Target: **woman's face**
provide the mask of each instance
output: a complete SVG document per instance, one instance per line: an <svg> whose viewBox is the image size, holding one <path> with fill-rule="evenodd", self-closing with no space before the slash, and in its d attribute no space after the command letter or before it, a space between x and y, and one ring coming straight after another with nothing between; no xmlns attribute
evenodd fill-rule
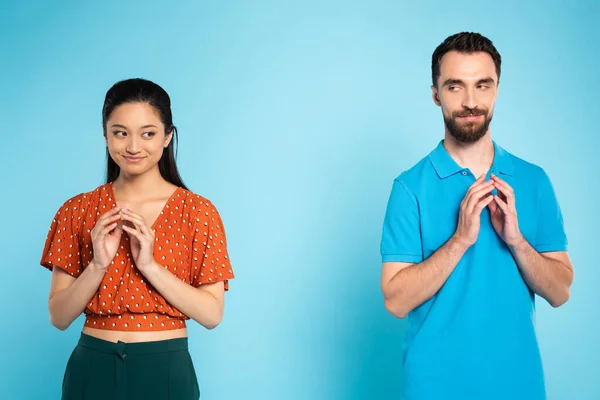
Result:
<svg viewBox="0 0 600 400"><path fill-rule="evenodd" d="M158 167L158 163L162 156L164 150L168 145L173 136L171 132L165 136L165 127L161 121L158 112L148 103L138 102L134 103L125 103L114 108L106 124L106 133L105 138L110 156L120 168L121 174L136 176Z"/></svg>

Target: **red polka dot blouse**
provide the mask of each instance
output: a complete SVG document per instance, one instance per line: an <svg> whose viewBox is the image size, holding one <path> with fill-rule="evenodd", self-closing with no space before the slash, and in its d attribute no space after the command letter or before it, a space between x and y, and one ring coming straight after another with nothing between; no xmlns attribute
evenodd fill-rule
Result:
<svg viewBox="0 0 600 400"><path fill-rule="evenodd" d="M154 255L157 262L181 280L195 287L205 284L222 281L228 291L228 280L234 278L227 251L225 232L219 213L209 200L182 188L177 188L165 205L152 227L155 236ZM169 304L144 278L134 265L130 250L128 237L124 234L121 239L120 247L101 283L97 293L85 309L86 318L85 326L100 329L134 331L152 331L184 328L188 317ZM116 206L112 184L105 184L91 192L79 194L64 203L54 217L46 240L40 264L50 270L55 266L77 278L93 258L91 232L100 216Z"/></svg>

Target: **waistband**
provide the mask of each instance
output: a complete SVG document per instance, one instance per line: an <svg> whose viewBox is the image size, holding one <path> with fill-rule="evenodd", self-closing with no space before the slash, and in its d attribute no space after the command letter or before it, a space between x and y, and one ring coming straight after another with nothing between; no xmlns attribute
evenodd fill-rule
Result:
<svg viewBox="0 0 600 400"><path fill-rule="evenodd" d="M97 329L128 331L160 331L186 328L185 319L190 319L186 317L177 318L166 314L158 313L133 313L125 312L121 314L88 314L84 323L85 326Z"/></svg>
<svg viewBox="0 0 600 400"><path fill-rule="evenodd" d="M188 350L188 338L178 338L165 340L146 342L125 343L120 341L116 343L98 338L82 333L79 340L78 345L84 347L105 353L118 355L122 357L127 354L139 355L144 354L150 354L163 353L177 351Z"/></svg>

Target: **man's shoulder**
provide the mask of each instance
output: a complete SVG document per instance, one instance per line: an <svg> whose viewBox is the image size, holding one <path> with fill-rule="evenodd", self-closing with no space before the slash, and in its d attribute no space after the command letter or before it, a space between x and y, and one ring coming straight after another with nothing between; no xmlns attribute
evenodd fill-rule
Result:
<svg viewBox="0 0 600 400"><path fill-rule="evenodd" d="M395 179L397 181L405 185L410 186L414 184L422 181L432 169L431 161L429 159L429 154L422 158L416 163L409 168L401 172Z"/></svg>
<svg viewBox="0 0 600 400"><path fill-rule="evenodd" d="M539 165L518 156L502 148L506 155L510 160L513 166L516 173L521 177L528 179L538 179L546 177L546 173L543 167Z"/></svg>
<svg viewBox="0 0 600 400"><path fill-rule="evenodd" d="M407 191L413 194L415 194L419 192L423 185L427 185L431 184L431 180L437 177L437 174L431 159L432 154L436 148L434 148L427 154L409 168L403 171L396 177L394 181L404 186Z"/></svg>

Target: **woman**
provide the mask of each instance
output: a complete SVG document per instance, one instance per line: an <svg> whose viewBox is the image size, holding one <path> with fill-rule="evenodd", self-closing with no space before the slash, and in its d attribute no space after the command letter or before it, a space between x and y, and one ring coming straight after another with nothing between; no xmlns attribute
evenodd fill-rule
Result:
<svg viewBox="0 0 600 400"><path fill-rule="evenodd" d="M182 182L176 166L173 138L177 133L172 121L169 96L161 87L147 80L133 79L116 83L107 93L103 109L103 127L107 150L107 183L90 192L77 195L63 204L52 222L40 264L52 270L49 308L51 323L63 331L84 311L86 318L80 339L68 362L63 382L63 399L199 399L199 388L187 344L186 320L191 318L208 329L216 327L222 319L225 292L228 288L228 280L234 277L227 253L225 233L219 214L210 201L189 191Z"/></svg>

